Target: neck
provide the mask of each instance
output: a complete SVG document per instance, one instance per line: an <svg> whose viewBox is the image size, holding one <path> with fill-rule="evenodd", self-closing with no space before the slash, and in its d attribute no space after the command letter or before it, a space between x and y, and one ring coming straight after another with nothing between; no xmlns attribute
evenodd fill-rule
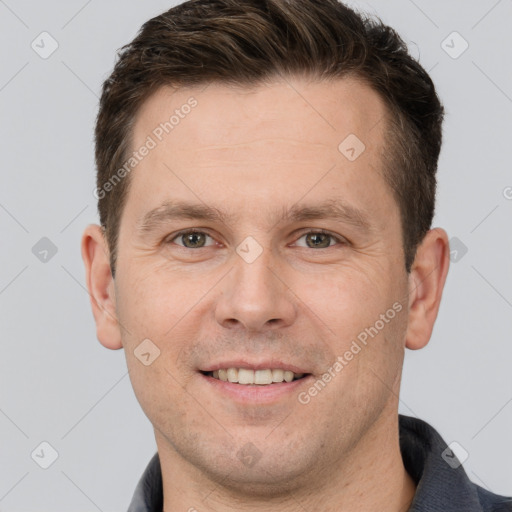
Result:
<svg viewBox="0 0 512 512"><path fill-rule="evenodd" d="M216 482L180 456L164 438L155 433L162 471L164 495L164 512L179 510L194 512L290 512L298 510L321 510L327 512L362 512L370 510L378 510L384 512L406 512L409 508L416 489L415 483L404 468L399 446L398 429L398 414L381 415L381 417L353 449L338 460L337 464L325 469L322 474L309 475L296 485L291 484L287 492L262 495L250 494L227 485L225 480Z"/></svg>

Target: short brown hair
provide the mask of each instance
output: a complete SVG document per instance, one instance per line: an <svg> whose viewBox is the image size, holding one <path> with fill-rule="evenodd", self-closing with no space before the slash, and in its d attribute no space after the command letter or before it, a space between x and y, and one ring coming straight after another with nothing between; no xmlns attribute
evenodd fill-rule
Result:
<svg viewBox="0 0 512 512"><path fill-rule="evenodd" d="M97 172L98 210L109 248L112 272L115 276L118 230L130 180L128 175L105 192L104 184L112 181L123 164L129 157L135 117L143 102L162 85L191 86L213 82L249 86L280 76L308 76L319 79L340 78L351 75L365 82L384 98L390 115L386 121L388 150L383 155L385 179L392 189L400 210L406 271L410 272L418 246L431 226L435 207L436 173L442 138L443 107L427 72L408 52L406 45L397 33L376 17L358 13L336 0L189 0L144 23L134 40L119 50L113 72L103 85L95 132L95 153Z"/></svg>

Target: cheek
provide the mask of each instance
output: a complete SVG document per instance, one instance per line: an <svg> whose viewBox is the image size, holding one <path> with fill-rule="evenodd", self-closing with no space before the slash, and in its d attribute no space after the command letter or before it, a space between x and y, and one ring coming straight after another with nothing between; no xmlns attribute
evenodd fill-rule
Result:
<svg viewBox="0 0 512 512"><path fill-rule="evenodd" d="M378 270L355 268L343 268L337 273L312 282L308 280L308 285L303 287L307 292L302 299L308 306L305 310L311 321L321 329L324 342L329 345L333 360L341 358L343 367L332 389L339 396L335 399L341 403L347 400L357 406L365 406L365 402L373 396L381 396L383 402L388 398L391 389L396 389L396 379L400 375L407 321L406 306L403 302L406 283L397 276L393 281L391 273Z"/></svg>
<svg viewBox="0 0 512 512"><path fill-rule="evenodd" d="M370 268L360 268L345 266L334 271L321 275L315 275L314 279L307 275L303 275L295 284L296 293L304 305L304 309L311 318L316 318L315 323L323 326L330 337L337 340L340 350L349 341L355 338L359 333L379 320L381 314L385 314L388 309L392 308L396 296L400 295L399 291L387 280L383 278L384 273L374 271Z"/></svg>
<svg viewBox="0 0 512 512"><path fill-rule="evenodd" d="M176 273L171 274L154 271L138 275L133 272L123 274L129 278L124 280L119 284L118 318L128 332L135 333L139 337L163 341L173 337L173 332L180 331L187 325L187 316L194 314L194 309L200 307L200 303L211 287L205 279L196 281L185 278Z"/></svg>
<svg viewBox="0 0 512 512"><path fill-rule="evenodd" d="M117 312L119 321L122 326L122 338L131 379L136 395L144 410L162 401L169 403L174 402L169 397L178 396L183 393L183 388L196 373L191 366L190 344L197 339L199 322L205 319L209 311L204 310L206 302L204 298L212 286L204 279L195 281L155 272L147 272L137 275L133 272L124 272L118 284L118 302Z"/></svg>
<svg viewBox="0 0 512 512"><path fill-rule="evenodd" d="M183 392L183 380L175 368L172 368L161 355L154 363L146 367L137 360L132 358L128 365L130 372L130 378L135 395L141 407L154 426L161 432L165 432L169 439L176 439L183 436L185 426L192 432L198 422L201 428L208 430L212 428L202 424L205 415L200 413L194 414L197 408L197 403L189 393Z"/></svg>

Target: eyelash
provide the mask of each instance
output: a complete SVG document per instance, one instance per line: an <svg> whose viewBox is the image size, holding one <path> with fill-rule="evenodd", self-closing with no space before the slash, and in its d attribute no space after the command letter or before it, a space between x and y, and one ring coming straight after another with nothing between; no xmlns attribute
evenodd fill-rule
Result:
<svg viewBox="0 0 512 512"><path fill-rule="evenodd" d="M299 239L309 234L323 234L328 236L335 240L339 244L343 245L347 245L349 242L323 229L319 228L317 229L311 230L304 232L302 232L298 239ZM213 238L207 231L203 231L196 229L186 229L188 230L183 230L175 234L170 238L167 238L163 243L169 244L181 236L188 234L204 234L208 236L213 239ZM196 250L201 249L205 249L211 246L201 247L194 249L190 248L177 244L180 247L184 249ZM334 246L330 245L324 249L328 249ZM308 247L302 247L305 248L310 248Z"/></svg>

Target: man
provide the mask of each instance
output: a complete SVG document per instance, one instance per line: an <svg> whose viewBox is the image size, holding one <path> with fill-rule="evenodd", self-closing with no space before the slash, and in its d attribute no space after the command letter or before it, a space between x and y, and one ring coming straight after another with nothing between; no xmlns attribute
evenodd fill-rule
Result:
<svg viewBox="0 0 512 512"><path fill-rule="evenodd" d="M157 450L135 492L129 511L275 511L511 511L512 501L473 484L437 432L422 420L397 414L404 349L422 349L430 340L449 266L449 241L445 230L432 227L443 109L431 80L394 31L375 20L365 19L336 0L190 0L145 23L134 41L122 49L113 72L104 85L96 128L97 195L102 226L88 226L81 245L99 341L109 349L124 348L134 392L154 427Z"/></svg>

